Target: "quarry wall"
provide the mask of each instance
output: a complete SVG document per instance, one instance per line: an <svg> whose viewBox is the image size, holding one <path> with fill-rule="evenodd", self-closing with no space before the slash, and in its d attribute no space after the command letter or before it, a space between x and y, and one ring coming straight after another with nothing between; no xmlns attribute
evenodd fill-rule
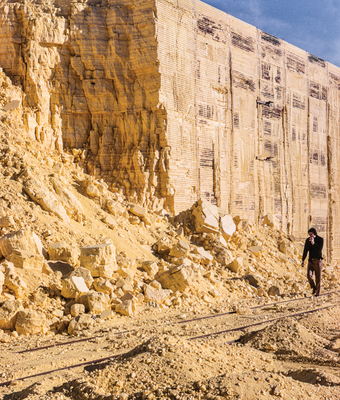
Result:
<svg viewBox="0 0 340 400"><path fill-rule="evenodd" d="M199 198L204 198L233 214L258 222L266 214L275 214L283 230L299 238L305 237L309 227L313 225L326 240L326 254L328 258L340 259L340 235L336 228L339 217L339 129L340 69L310 54L197 0L132 0L74 1L1 1L0 6L0 66L24 91L25 122L29 134L48 146L82 150L88 172L122 188L129 198L151 208L165 207L176 213L189 207Z"/></svg>

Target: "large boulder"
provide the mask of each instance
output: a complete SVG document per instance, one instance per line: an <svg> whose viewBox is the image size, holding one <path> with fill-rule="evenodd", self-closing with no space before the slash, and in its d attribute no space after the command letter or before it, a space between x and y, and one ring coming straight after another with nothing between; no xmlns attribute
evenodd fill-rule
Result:
<svg viewBox="0 0 340 400"><path fill-rule="evenodd" d="M68 326L68 334L73 335L80 333L84 330L94 325L95 321L94 320L91 316L86 314L83 314L78 316L71 320Z"/></svg>
<svg viewBox="0 0 340 400"><path fill-rule="evenodd" d="M161 283L162 287L166 289L170 289L175 292L176 291L184 291L192 282L192 271L190 268L182 266L175 266L161 273L156 276L157 281Z"/></svg>
<svg viewBox="0 0 340 400"><path fill-rule="evenodd" d="M45 315L42 314L35 311L29 310L18 311L17 321L16 319L15 329L19 335L28 335L33 334L46 333L47 329L47 323Z"/></svg>
<svg viewBox="0 0 340 400"><path fill-rule="evenodd" d="M105 294L92 291L76 299L77 303L82 304L85 306L86 312L94 313L95 314L99 314L103 311L109 309L108 296Z"/></svg>
<svg viewBox="0 0 340 400"><path fill-rule="evenodd" d="M192 214L194 218L195 227L195 231L199 233L219 233L219 215L218 208L212 204L204 200L200 200L195 203L192 209Z"/></svg>
<svg viewBox="0 0 340 400"><path fill-rule="evenodd" d="M146 302L154 302L160 305L161 304L172 294L172 290L166 289L156 289L153 287L149 285L144 285L144 297Z"/></svg>
<svg viewBox="0 0 340 400"><path fill-rule="evenodd" d="M39 254L41 250L38 247L36 235L33 234L30 229L21 229L21 230L9 233L5 235L0 238L0 251L2 255L6 258L10 256L14 249L25 250L32 252L30 253Z"/></svg>
<svg viewBox="0 0 340 400"><path fill-rule="evenodd" d="M222 235L227 242L233 234L236 230L236 225L231 215L224 215L220 220L220 227Z"/></svg>
<svg viewBox="0 0 340 400"><path fill-rule="evenodd" d="M71 276L73 277L66 278L62 280L62 285L61 296L62 296L68 299L76 298L89 291L89 289L86 284L83 277Z"/></svg>
<svg viewBox="0 0 340 400"><path fill-rule="evenodd" d="M5 330L14 330L17 318L17 315L20 310L22 310L22 306L20 301L14 300L6 300L0 309L0 329Z"/></svg>
<svg viewBox="0 0 340 400"><path fill-rule="evenodd" d="M116 253L114 245L110 243L105 243L92 246L86 247L81 248L80 266L85 268L89 270L94 277L112 278L113 273L118 269L116 261Z"/></svg>
<svg viewBox="0 0 340 400"><path fill-rule="evenodd" d="M46 264L45 258L40 254L29 252L31 251L17 249L13 249L13 251L10 257L10 260L16 268L19 268L29 270L35 270L42 271Z"/></svg>
<svg viewBox="0 0 340 400"><path fill-rule="evenodd" d="M61 242L54 242L56 243L49 244L48 247L48 252L50 260L57 260L64 261L68 263L73 266L76 266L78 262L80 254L80 252L79 248L75 246L69 245L67 243Z"/></svg>
<svg viewBox="0 0 340 400"><path fill-rule="evenodd" d="M24 298L27 293L28 289L27 285L18 274L13 264L13 263L7 261L1 265L4 268L5 282L6 287L14 292L16 299Z"/></svg>

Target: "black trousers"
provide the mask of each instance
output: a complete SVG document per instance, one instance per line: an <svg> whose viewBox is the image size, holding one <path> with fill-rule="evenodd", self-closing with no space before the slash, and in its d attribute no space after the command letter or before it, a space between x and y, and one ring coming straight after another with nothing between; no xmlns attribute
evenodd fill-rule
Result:
<svg viewBox="0 0 340 400"><path fill-rule="evenodd" d="M313 294L314 292L317 297L320 293L321 282L322 264L322 260L314 259L308 261L307 277L310 285L313 290ZM313 272L315 275L315 281L314 283L313 276Z"/></svg>

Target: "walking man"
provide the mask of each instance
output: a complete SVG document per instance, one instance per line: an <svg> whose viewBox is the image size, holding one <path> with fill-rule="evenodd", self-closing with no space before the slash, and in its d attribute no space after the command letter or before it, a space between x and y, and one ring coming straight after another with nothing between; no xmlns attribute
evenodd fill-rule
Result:
<svg viewBox="0 0 340 400"><path fill-rule="evenodd" d="M308 230L309 238L306 239L302 259L302 268L304 265L304 261L309 253L307 273L307 277L310 285L316 297L320 295L321 278L322 266L322 258L323 238L317 235L317 232L315 228L312 228ZM315 273L315 283L313 277L313 273Z"/></svg>

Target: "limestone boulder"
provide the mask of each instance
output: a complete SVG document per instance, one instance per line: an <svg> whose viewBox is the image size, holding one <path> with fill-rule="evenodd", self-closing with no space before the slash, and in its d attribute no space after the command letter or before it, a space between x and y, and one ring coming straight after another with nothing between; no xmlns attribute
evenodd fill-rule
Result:
<svg viewBox="0 0 340 400"><path fill-rule="evenodd" d="M101 312L110 308L108 302L109 298L106 294L93 291L78 297L77 299L77 303L82 304L86 307L85 308L86 312L89 312L95 314L100 314Z"/></svg>
<svg viewBox="0 0 340 400"><path fill-rule="evenodd" d="M159 270L158 264L156 262L150 261L143 261L145 262L141 262L139 266L139 269L146 272L150 277L152 279L155 277Z"/></svg>
<svg viewBox="0 0 340 400"><path fill-rule="evenodd" d="M109 295L111 297L115 290L115 286L111 283L109 279L101 278L96 278L93 283L93 288L98 292L104 293Z"/></svg>
<svg viewBox="0 0 340 400"><path fill-rule="evenodd" d="M180 258L182 257L186 257L190 250L190 247L188 243L182 240L179 240L170 250L169 255L172 257Z"/></svg>
<svg viewBox="0 0 340 400"><path fill-rule="evenodd" d="M145 302L154 302L160 305L164 303L166 299L170 298L169 297L173 292L172 290L168 289L155 288L150 285L144 285L144 296Z"/></svg>
<svg viewBox="0 0 340 400"><path fill-rule="evenodd" d="M47 329L48 329L45 315L32 310L24 310L18 312L17 320L16 321L15 328L16 332L20 335L29 335L33 334L46 333Z"/></svg>
<svg viewBox="0 0 340 400"><path fill-rule="evenodd" d="M224 215L220 220L220 228L223 238L227 241L230 239L235 232L236 230L236 225L234 221L232 216L228 215Z"/></svg>
<svg viewBox="0 0 340 400"><path fill-rule="evenodd" d="M47 265L45 258L40 254L29 252L31 251L17 249L13 249L13 251L9 258L10 262L12 262L15 267L28 270L32 270L43 271L43 268Z"/></svg>
<svg viewBox="0 0 340 400"><path fill-rule="evenodd" d="M61 202L53 192L48 189L42 182L39 182L33 178L28 178L23 182L23 186L24 190L33 201L40 205L43 210L53 213L61 219L66 223L70 223L70 219L66 211Z"/></svg>
<svg viewBox="0 0 340 400"><path fill-rule="evenodd" d="M22 305L20 301L14 300L6 300L0 309L0 329L5 330L9 330L13 331L15 327L18 312L22 309Z"/></svg>
<svg viewBox="0 0 340 400"><path fill-rule="evenodd" d="M219 215L218 208L212 204L207 201L203 200L198 200L195 204L192 209L192 214L194 218L195 230L198 233L219 233Z"/></svg>
<svg viewBox="0 0 340 400"><path fill-rule="evenodd" d="M147 214L147 209L139 205L133 205L129 210L129 212L136 216L140 217L141 218L145 217Z"/></svg>
<svg viewBox="0 0 340 400"><path fill-rule="evenodd" d="M103 221L109 228L113 229L117 229L118 227L118 225L116 221L112 216L108 215L104 217Z"/></svg>
<svg viewBox="0 0 340 400"><path fill-rule="evenodd" d="M83 314L78 316L71 320L68 326L68 334L71 335L75 335L82 332L84 330L85 330L94 325L95 321L91 316L86 314Z"/></svg>
<svg viewBox="0 0 340 400"><path fill-rule="evenodd" d="M88 286L87 286L83 277L71 276L73 277L66 278L62 280L62 285L61 296L68 299L73 299L83 294L88 292L89 290Z"/></svg>
<svg viewBox="0 0 340 400"><path fill-rule="evenodd" d="M166 289L170 289L175 292L176 291L184 291L187 287L191 285L193 281L193 273L190 267L174 266L160 274L156 274L157 281L161 283L162 287Z"/></svg>
<svg viewBox="0 0 340 400"><path fill-rule="evenodd" d="M14 266L13 263L7 262L6 262L1 265L4 266L5 272L4 271L5 279L5 286L12 291L15 295L16 299L20 299L25 297L26 296L28 292L28 288L26 282L20 277L16 271Z"/></svg>
<svg viewBox="0 0 340 400"><path fill-rule="evenodd" d="M78 264L80 255L80 250L78 247L70 245L66 243L62 242L54 242L56 243L49 244L47 248L50 260L55 260L64 261L68 263L73 266L75 266Z"/></svg>
<svg viewBox="0 0 340 400"><path fill-rule="evenodd" d="M85 313L85 305L76 303L71 306L70 311L72 317L76 317L80 315Z"/></svg>
<svg viewBox="0 0 340 400"><path fill-rule="evenodd" d="M10 256L14 249L25 250L29 251L35 254L39 254L40 252L38 248L36 240L33 234L30 229L21 229L21 230L9 233L5 235L0 238L0 250L2 255L6 258Z"/></svg>
<svg viewBox="0 0 340 400"><path fill-rule="evenodd" d="M230 251L226 249L223 249L223 250L218 253L217 252L216 259L222 266L226 266L230 264L233 260L233 257Z"/></svg>
<svg viewBox="0 0 340 400"><path fill-rule="evenodd" d="M94 280L91 273L88 269L82 267L78 267L68 274L65 278L76 277L82 277L84 280L88 288L91 288L92 284L93 284Z"/></svg>
<svg viewBox="0 0 340 400"><path fill-rule="evenodd" d="M119 304L115 305L115 311L119 314L127 316L133 316L135 312L135 303L132 301L134 300L126 300Z"/></svg>
<svg viewBox="0 0 340 400"><path fill-rule="evenodd" d="M158 254L163 256L169 254L174 244L172 240L167 237L164 237L160 239L153 245L154 252L155 250Z"/></svg>
<svg viewBox="0 0 340 400"><path fill-rule="evenodd" d="M93 277L112 278L113 272L117 271L118 267L116 261L116 253L114 245L110 243L103 244L99 244L94 246L85 247L81 248L80 262L80 266L88 269L91 273Z"/></svg>

